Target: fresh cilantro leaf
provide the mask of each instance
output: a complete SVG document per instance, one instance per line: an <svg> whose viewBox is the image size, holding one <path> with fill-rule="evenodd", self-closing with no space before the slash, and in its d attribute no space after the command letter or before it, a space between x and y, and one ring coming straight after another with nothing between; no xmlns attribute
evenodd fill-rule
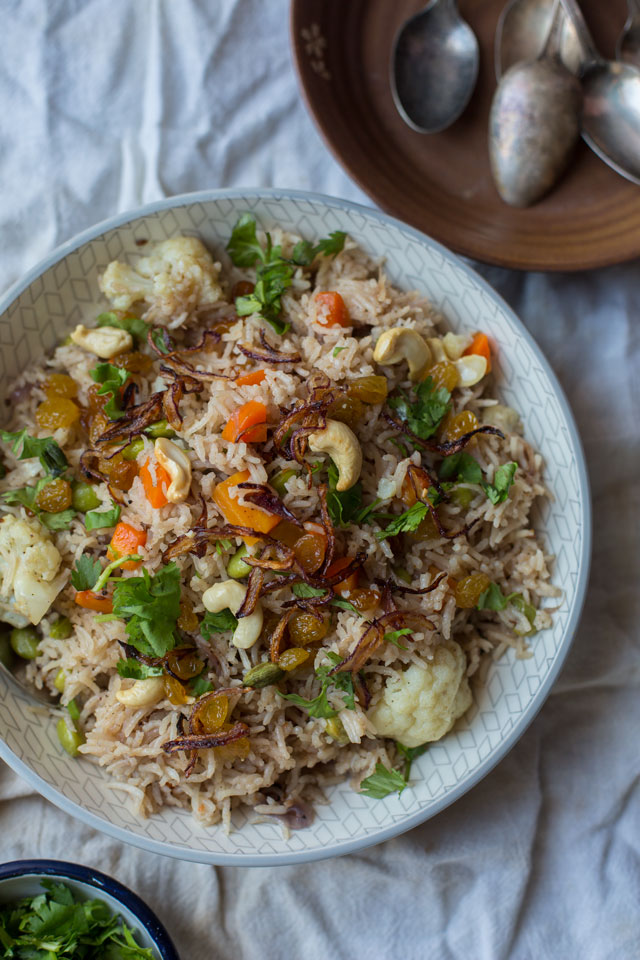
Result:
<svg viewBox="0 0 640 960"><path fill-rule="evenodd" d="M330 605L341 609L350 611L355 613L361 616L360 611L349 601L342 598L335 597L330 601Z"/></svg>
<svg viewBox="0 0 640 960"><path fill-rule="evenodd" d="M321 253L327 256L334 256L342 251L346 237L346 233L339 231L333 231L328 238L322 239L314 246L308 241L304 240L300 241L295 245L292 256L292 260L296 265L305 266L310 265L317 255Z"/></svg>
<svg viewBox="0 0 640 960"><path fill-rule="evenodd" d="M200 675L192 679L189 683L189 689L192 696L198 697L213 690L213 684L206 678L206 671L203 671Z"/></svg>
<svg viewBox="0 0 640 960"><path fill-rule="evenodd" d="M256 313L272 326L277 333L283 335L291 326L281 319L281 297L284 292L291 284L293 277L293 267L284 260L276 260L275 262L267 263L258 268L254 292L248 295L236 298L235 305L238 316L246 316Z"/></svg>
<svg viewBox="0 0 640 960"><path fill-rule="evenodd" d="M491 502L496 505L507 500L514 478L518 466L517 462L511 461L497 468L494 475L494 483L490 484L483 481L482 486Z"/></svg>
<svg viewBox="0 0 640 960"><path fill-rule="evenodd" d="M210 639L212 634L235 629L238 624L238 620L228 608L216 613L207 612L200 624L200 634L206 639Z"/></svg>
<svg viewBox="0 0 640 960"><path fill-rule="evenodd" d="M344 704L347 709L355 710L355 697L352 676L350 672L341 672L328 677L329 671L334 667L341 663L342 659L338 654L332 651L326 651L326 655L330 663L320 665L316 670L316 674L322 682L328 681L328 683L333 685L336 689L345 694L344 700Z"/></svg>
<svg viewBox="0 0 640 960"><path fill-rule="evenodd" d="M427 439L433 435L450 409L450 393L444 388L436 389L431 376L427 378L415 387L415 399L411 400L403 391L399 397L391 397L388 401L389 406L398 412L400 418L406 422L410 430L417 436L423 439Z"/></svg>
<svg viewBox="0 0 640 960"><path fill-rule="evenodd" d="M481 610L502 611L510 604L526 617L532 629L524 635L535 632L533 629L536 616L536 608L531 604L527 602L521 593L515 592L505 596L497 583L491 582L488 588L480 595L477 605L477 609Z"/></svg>
<svg viewBox="0 0 640 960"><path fill-rule="evenodd" d="M180 570L172 561L153 576L146 570L142 570L142 576L122 578L118 580L113 593L113 616L125 619L128 642L143 654L161 657L176 646L176 621L180 612Z"/></svg>
<svg viewBox="0 0 640 960"><path fill-rule="evenodd" d="M328 663L320 665L316 670L316 675L321 682L321 691L314 699L305 699L296 694L285 694L278 690L280 696L307 711L310 717L329 719L338 715L339 711L333 708L329 702L327 696L328 689L333 686L338 690L345 694L344 705L347 709L355 710L355 699L351 674L337 674L331 677L328 676L330 670L342 660L335 652L327 651Z"/></svg>
<svg viewBox="0 0 640 960"><path fill-rule="evenodd" d="M381 799L396 791L400 793L404 790L407 785L405 778L397 771L388 769L379 761L375 767L375 772L360 783L361 788L360 793L368 797L375 799Z"/></svg>
<svg viewBox="0 0 640 960"><path fill-rule="evenodd" d="M91 378L101 386L98 390L98 395L105 395L110 394L110 398L104 406L104 413L111 419L118 419L123 412L120 406L120 391L129 377L128 371L108 362L99 364L90 371Z"/></svg>
<svg viewBox="0 0 640 960"><path fill-rule="evenodd" d="M353 523L359 525L369 520L369 519L376 511L377 506L383 501L377 498L371 504L364 507L353 516Z"/></svg>
<svg viewBox="0 0 640 960"><path fill-rule="evenodd" d="M430 744L427 743L411 748L405 746L397 741L396 746L399 752L405 759L405 767L403 773L405 781L409 781L410 774L413 760L417 758L426 752Z"/></svg>
<svg viewBox="0 0 640 960"><path fill-rule="evenodd" d="M131 658L127 659L120 659L116 665L118 674L123 678L140 679L144 679L161 676L164 672L162 666L151 666Z"/></svg>
<svg viewBox="0 0 640 960"><path fill-rule="evenodd" d="M323 596L327 591L324 589L315 588L308 584L304 583L297 583L292 586L292 591L294 595L300 598L306 598Z"/></svg>
<svg viewBox="0 0 640 960"><path fill-rule="evenodd" d="M332 354L334 358L338 356L340 352L347 348L344 346L338 346L333 349Z"/></svg>
<svg viewBox="0 0 640 960"><path fill-rule="evenodd" d="M55 440L51 437L40 439L31 437L25 429L15 432L0 431L0 437L3 442L11 443L12 452L21 460L38 457L46 473L51 477L56 477L62 474L68 467L68 462L63 452Z"/></svg>
<svg viewBox="0 0 640 960"><path fill-rule="evenodd" d="M306 699L296 694L285 694L280 691L277 691L280 697L307 711L310 717L317 718L324 718L328 719L338 715L338 711L333 708L329 703L326 694L329 683L325 681L322 686L321 692L314 699Z"/></svg>
<svg viewBox="0 0 640 960"><path fill-rule="evenodd" d="M511 603L517 610L525 616L529 623L531 629L523 635L530 635L536 632L534 628L537 610L531 603L527 602L521 594L516 594L511 596ZM522 635L522 631L516 630L517 634Z"/></svg>
<svg viewBox="0 0 640 960"><path fill-rule="evenodd" d="M216 552L218 555L222 555L224 551L227 551L231 549L233 545L231 540L226 539L222 539L217 541L216 542Z"/></svg>
<svg viewBox="0 0 640 960"><path fill-rule="evenodd" d="M58 513L51 513L40 509L36 503L36 498L41 489L50 481L50 477L40 479L35 486L29 486L7 491L1 495L3 500L8 503L18 503L25 507L29 512L34 514L41 523L49 529L54 531L68 528L77 511L70 508Z"/></svg>
<svg viewBox="0 0 640 960"><path fill-rule="evenodd" d="M335 489L339 478L338 470L334 463L330 460L327 472L328 477L327 507L334 526L347 526L354 521L362 506L362 486L360 480L348 490L339 492Z"/></svg>
<svg viewBox="0 0 640 960"><path fill-rule="evenodd" d="M97 318L96 322L98 327L108 326L115 327L126 330L135 338L139 340L146 340L150 324L135 316L131 315L120 316L114 312L106 312L100 314Z"/></svg>
<svg viewBox="0 0 640 960"><path fill-rule="evenodd" d="M87 531L113 527L118 523L121 512L121 506L112 501L112 508L104 511L93 510L89 511L85 514L85 526Z"/></svg>
<svg viewBox="0 0 640 960"><path fill-rule="evenodd" d="M398 516L389 523L385 529L377 532L375 537L379 540L383 540L389 537L398 535L403 532L414 532L428 513L428 508L426 504L420 502L416 502L407 510Z"/></svg>
<svg viewBox="0 0 640 960"><path fill-rule="evenodd" d="M102 571L101 565L98 560L93 560L87 555L83 553L76 561L75 566L71 574L71 582L75 589L79 591L90 590L94 587Z"/></svg>
<svg viewBox="0 0 640 960"><path fill-rule="evenodd" d="M482 470L476 459L464 451L460 452L444 458L439 467L439 477L443 480L457 480L465 482L479 484L482 480Z"/></svg>
<svg viewBox="0 0 640 960"><path fill-rule="evenodd" d="M258 262L265 262L265 253L257 238L256 231L256 219L249 213L245 213L239 219L233 229L226 248L234 265L241 267L252 267Z"/></svg>
<svg viewBox="0 0 640 960"><path fill-rule="evenodd" d="M411 628L402 628L398 630L389 632L384 634L383 640L391 643L400 649L406 651L408 648L399 642L399 637L411 634Z"/></svg>

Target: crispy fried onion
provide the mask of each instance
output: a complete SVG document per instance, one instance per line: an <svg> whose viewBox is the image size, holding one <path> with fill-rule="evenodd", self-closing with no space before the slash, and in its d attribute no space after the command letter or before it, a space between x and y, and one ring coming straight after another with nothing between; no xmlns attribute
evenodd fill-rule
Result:
<svg viewBox="0 0 640 960"><path fill-rule="evenodd" d="M223 379L234 379L235 374L228 374L202 370L198 369L184 359L183 355L202 351L208 349L208 345L218 343L222 335L216 330L204 330L200 342L190 347L175 348L169 335L165 329L160 331L156 328L148 331L147 340L150 347L163 361L163 369L166 373L168 368L178 375L186 376L201 382L208 382ZM159 331L165 348L164 351L155 341Z"/></svg>
<svg viewBox="0 0 640 960"><path fill-rule="evenodd" d="M247 481L238 484L237 488L243 491L243 497L244 501L261 509L268 513L289 521L302 528L302 522L290 512L271 487L265 484Z"/></svg>
<svg viewBox="0 0 640 960"><path fill-rule="evenodd" d="M433 521L441 537L447 539L453 539L459 536L468 534L478 521L478 517L470 523L455 531L448 531L443 525L437 510L426 495L429 485L433 485L433 479L425 468L412 464L408 464L407 473L413 487L417 500L426 505Z"/></svg>
<svg viewBox="0 0 640 960"><path fill-rule="evenodd" d="M443 456L448 456L462 451L466 446L472 437L478 434L489 434L505 439L505 435L497 428L489 425L479 427L463 435L457 440L438 442L420 438L408 428L406 423L393 417L388 411L383 411L382 417L401 434L405 435L417 445L430 452Z"/></svg>
<svg viewBox="0 0 640 960"><path fill-rule="evenodd" d="M447 572L442 572L437 576L433 582L426 587L422 588L415 588L399 584L395 581L387 580L384 582L384 586L388 586L391 592L403 595L425 595L436 589L447 576Z"/></svg>
<svg viewBox="0 0 640 960"><path fill-rule="evenodd" d="M309 377L309 398L287 413L273 435L274 446L279 453L287 459L294 460L307 470L309 487L312 481L311 468L304 458L307 448L309 435L325 428L329 409L337 398L345 393L346 387L334 385L324 373L316 372Z"/></svg>
<svg viewBox="0 0 640 960"><path fill-rule="evenodd" d="M435 630L435 625L426 616L418 612L398 610L393 610L372 621L367 627L351 654L329 672L329 676L342 672L350 672L355 675L361 670L370 658L383 643L385 633L406 627L418 630Z"/></svg>
<svg viewBox="0 0 640 960"><path fill-rule="evenodd" d="M252 345L237 344L236 349L244 355L251 359L272 365L298 363L302 359L300 354L287 354L279 351L267 341L263 330L261 328L260 333L260 340L264 350L262 351L255 349Z"/></svg>
<svg viewBox="0 0 640 960"><path fill-rule="evenodd" d="M269 657L271 662L276 662L282 652L282 646L286 630L290 619L295 610L291 609L285 612L276 625L270 638L269 651Z"/></svg>
<svg viewBox="0 0 640 960"><path fill-rule="evenodd" d="M247 736L249 728L244 722L236 722L229 731L220 731L210 734L191 734L168 741L162 744L163 751L169 755L177 752L211 748L226 745ZM187 777L193 768L191 759L187 773Z"/></svg>

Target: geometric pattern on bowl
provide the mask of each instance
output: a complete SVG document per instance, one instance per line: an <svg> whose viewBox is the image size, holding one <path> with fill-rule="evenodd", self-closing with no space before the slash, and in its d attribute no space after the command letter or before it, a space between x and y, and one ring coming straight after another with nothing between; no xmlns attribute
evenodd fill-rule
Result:
<svg viewBox="0 0 640 960"><path fill-rule="evenodd" d="M169 808L148 819L140 819L128 808L126 795L103 770L88 761L69 758L59 746L53 722L0 673L0 755L48 799L97 828L150 851L203 862L242 865L274 865L338 855L390 838L434 815L477 783L517 740L545 700L576 631L588 579L591 522L588 483L580 441L568 404L546 359L518 319L491 287L462 261L428 237L379 212L341 200L298 192L262 189L207 192L171 198L100 224L59 248L7 293L0 304L0 382L5 385L26 365L51 349L76 323L94 320L100 301L96 277L115 257L134 261L143 254L135 240L157 242L182 233L200 237L212 251L221 251L240 213L252 211L265 229L277 224L311 240L335 230L346 230L368 253L385 259L389 277L399 288L421 290L445 314L453 330L486 330L497 345L496 378L501 399L521 412L526 436L545 458L545 480L555 499L539 508L535 520L548 551L556 555L552 580L565 591L551 628L534 637L531 658L519 661L509 652L491 667L475 706L462 726L434 745L414 764L410 789L382 800L367 799L343 784L331 789L328 806L318 806L314 825L283 840L279 822L251 823L242 814L236 815L234 832L228 837L220 826L203 828L186 812Z"/></svg>

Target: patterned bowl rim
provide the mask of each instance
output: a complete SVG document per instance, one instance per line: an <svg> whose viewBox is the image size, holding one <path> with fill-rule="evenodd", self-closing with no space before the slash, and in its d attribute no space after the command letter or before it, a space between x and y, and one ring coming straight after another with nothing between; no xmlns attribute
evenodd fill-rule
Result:
<svg viewBox="0 0 640 960"><path fill-rule="evenodd" d="M65 797L36 773L0 739L0 757L40 794L62 809L94 828L120 841L138 846L148 852L190 861L229 866L275 866L314 861L345 855L399 836L435 816L479 783L515 745L542 707L563 665L578 627L586 596L591 558L592 524L590 487L582 443L569 402L552 368L535 340L508 304L480 274L447 248L424 233L381 211L358 203L312 192L274 188L235 188L205 190L165 198L109 218L82 232L59 246L32 268L0 298L0 315L43 273L79 247L109 231L171 208L228 199L269 199L277 202L304 201L355 213L396 229L421 244L436 250L445 261L468 276L499 306L534 356L550 383L566 421L576 461L580 496L580 517L583 533L574 603L554 663L526 709L503 740L478 766L473 775L448 791L439 800L391 825L362 836L324 846L318 849L254 856L240 852L234 854L196 850L186 846L170 844L138 835L105 820Z"/></svg>
<svg viewBox="0 0 640 960"><path fill-rule="evenodd" d="M0 890L10 880L25 877L44 879L52 878L77 881L96 889L96 899L101 899L100 894L106 893L125 907L136 917L142 927L146 930L159 954L160 960L181 960L166 929L154 912L138 895L115 879L91 867L65 861L42 859L29 859L9 862L0 865Z"/></svg>

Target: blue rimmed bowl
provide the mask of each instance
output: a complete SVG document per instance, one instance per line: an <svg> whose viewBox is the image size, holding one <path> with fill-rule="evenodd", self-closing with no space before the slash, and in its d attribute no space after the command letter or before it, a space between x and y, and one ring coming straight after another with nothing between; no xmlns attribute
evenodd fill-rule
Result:
<svg viewBox="0 0 640 960"><path fill-rule="evenodd" d="M93 323L99 302L98 275L116 258L135 262L142 255L140 241L159 242L182 233L198 236L216 253L221 253L238 217L249 210L266 230L279 225L310 240L339 229L348 232L371 256L384 258L390 280L403 289L423 291L458 332L487 331L497 348L494 369L500 399L520 412L527 438L541 453L546 463L545 480L555 499L540 504L533 519L547 551L556 557L552 578L564 591L551 628L535 636L530 659L516 659L511 650L491 665L472 712L446 737L432 746L415 764L410 789L381 800L370 800L341 783L330 790L327 805L318 807L315 823L286 839L278 822L253 822L238 811L231 834L195 822L189 811L168 807L146 820L131 813L126 790L119 790L104 769L84 759L67 757L58 744L54 720L32 709L28 698L0 672L0 755L40 793L72 814L121 841L135 843L148 851L208 863L264 866L314 860L344 854L395 836L438 813L480 781L517 741L546 699L575 635L587 585L591 537L591 521L588 483L580 441L569 406L552 370L537 345L510 308L483 279L452 253L421 233L380 212L337 199L301 192L262 189L211 191L163 200L100 224L57 249L0 300L0 386L49 350L79 322Z"/></svg>
<svg viewBox="0 0 640 960"><path fill-rule="evenodd" d="M155 914L136 894L114 879L90 867L58 860L21 860L0 865L0 906L28 897L33 897L43 892L41 880L53 880L64 883L79 900L99 899L105 903L114 914L119 914L132 931L140 947L153 949L154 960L181 960L166 930Z"/></svg>

